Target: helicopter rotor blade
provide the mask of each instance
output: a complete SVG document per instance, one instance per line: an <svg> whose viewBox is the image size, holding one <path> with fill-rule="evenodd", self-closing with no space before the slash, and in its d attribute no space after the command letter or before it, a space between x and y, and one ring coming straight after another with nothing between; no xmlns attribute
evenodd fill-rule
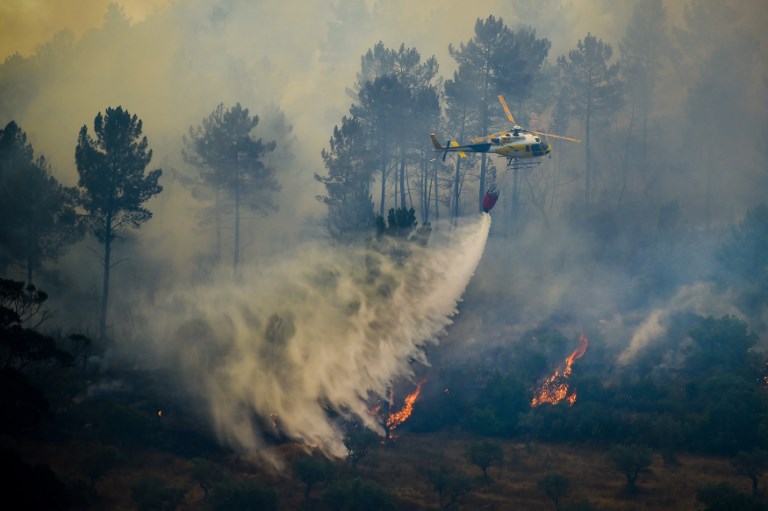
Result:
<svg viewBox="0 0 768 511"><path fill-rule="evenodd" d="M573 138L556 135L542 132L533 130L527 130L525 131L543 136L560 139L568 141L577 143L581 143L581 140Z"/></svg>
<svg viewBox="0 0 768 511"><path fill-rule="evenodd" d="M516 124L515 120L502 95L498 95L498 98L506 114L507 118L513 125Z"/></svg>

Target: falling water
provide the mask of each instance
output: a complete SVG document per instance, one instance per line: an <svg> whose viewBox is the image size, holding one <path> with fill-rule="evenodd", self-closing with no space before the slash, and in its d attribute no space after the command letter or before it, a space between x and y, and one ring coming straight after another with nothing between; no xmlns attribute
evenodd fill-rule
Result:
<svg viewBox="0 0 768 511"><path fill-rule="evenodd" d="M463 220L458 226L437 228L426 245L387 237L378 242L355 246L333 246L308 244L278 264L269 265L243 285L212 285L177 293L168 305L160 308L165 329L165 351L205 399L220 437L232 446L258 453L263 445L261 431L270 427L289 437L318 448L330 456L344 456L343 431L328 411L363 421L370 428L383 434L383 429L367 411L366 400L372 396L385 396L388 385L395 379L413 377L412 361L426 363L423 346L436 342L457 311L457 305L482 256L491 223L489 214Z"/></svg>

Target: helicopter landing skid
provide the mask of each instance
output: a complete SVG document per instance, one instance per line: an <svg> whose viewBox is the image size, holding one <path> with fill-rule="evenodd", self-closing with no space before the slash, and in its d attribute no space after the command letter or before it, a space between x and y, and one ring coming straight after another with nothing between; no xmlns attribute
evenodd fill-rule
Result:
<svg viewBox="0 0 768 511"><path fill-rule="evenodd" d="M515 168L522 169L533 168L541 164L543 162L540 160L522 160L514 158L507 158L507 168Z"/></svg>

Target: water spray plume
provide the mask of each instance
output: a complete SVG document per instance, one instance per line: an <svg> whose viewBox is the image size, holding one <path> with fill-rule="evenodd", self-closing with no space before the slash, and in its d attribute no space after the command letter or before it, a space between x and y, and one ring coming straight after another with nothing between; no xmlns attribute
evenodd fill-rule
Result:
<svg viewBox="0 0 768 511"><path fill-rule="evenodd" d="M276 427L280 435L317 448L330 456L345 457L343 419L356 420L384 436L381 419L368 411L371 397L385 398L392 381L413 378L413 362L427 364L424 346L436 342L457 311L457 305L482 256L492 220L488 214L461 220L457 226L438 225L426 246L385 236L374 245L336 246L308 242L278 263L266 265L242 284L223 283L178 291L165 306L156 307L155 338L169 340L158 347L186 377L184 381L208 403L209 413L223 442L245 451L266 456L261 431Z"/></svg>
<svg viewBox="0 0 768 511"><path fill-rule="evenodd" d="M565 399L572 405L576 402L576 393L574 392L569 394L569 386L568 379L572 371L572 366L574 361L582 357L586 352L588 345L588 340L585 334L581 333L578 339L579 343L578 347L551 376L539 385L531 402L531 407L536 407L545 403L556 404Z"/></svg>

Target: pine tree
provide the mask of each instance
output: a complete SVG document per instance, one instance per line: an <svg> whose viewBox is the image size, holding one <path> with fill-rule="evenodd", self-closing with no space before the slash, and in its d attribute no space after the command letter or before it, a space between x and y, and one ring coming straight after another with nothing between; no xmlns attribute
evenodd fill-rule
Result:
<svg viewBox="0 0 768 511"><path fill-rule="evenodd" d="M468 110L472 111L472 115L461 115L465 119L473 119L476 124L468 126L481 137L488 135L494 115L491 109L497 95L505 93L517 101L523 101L530 92L533 81L549 51L551 44L549 40L536 38L535 30L525 28L515 31L510 30L505 24L502 18L496 18L491 15L484 21L480 19L476 20L474 37L465 44L460 44L459 49L449 45L449 52L459 65L459 71L453 79L464 78L465 84L457 90L471 89L471 94L462 93L468 104ZM482 199L486 189L487 154L483 153L481 159L478 206L482 212Z"/></svg>
<svg viewBox="0 0 768 511"><path fill-rule="evenodd" d="M359 120L344 116L340 126L336 126L329 142L330 149L322 151L322 157L328 173L328 177L315 174L315 179L325 186L328 195L317 198L328 206L328 226L332 237L339 239L356 232L368 230L373 227L375 219L371 197L370 186L372 177L367 162L366 138Z"/></svg>
<svg viewBox="0 0 768 511"><path fill-rule="evenodd" d="M617 110L621 104L622 84L619 78L619 63L610 63L613 52L609 44L588 33L584 39L578 41L576 49L569 52L568 56L558 57L558 63L562 72L572 114L583 120L585 133L585 203L590 204L592 191L591 174L591 137L594 119Z"/></svg>
<svg viewBox="0 0 768 511"><path fill-rule="evenodd" d="M145 170L152 158L152 150L148 150L147 136L142 136L142 121L119 106L115 108L107 108L104 114L98 113L94 121L95 139L90 136L86 124L81 128L75 153L76 164L79 176L78 184L82 191L80 203L86 213L87 222L98 241L105 246L101 261L103 268L103 281L99 325L100 338L104 338L106 334L112 244L119 232L127 227L137 228L152 218L152 212L142 206L146 201L163 190L158 181L162 173L162 169L154 169L145 175Z"/></svg>
<svg viewBox="0 0 768 511"><path fill-rule="evenodd" d="M240 258L240 227L242 210L246 208L263 213L277 209L271 194L280 190L280 186L275 177L275 170L264 163L265 155L275 150L277 143L254 138L252 132L259 123L259 116L249 114L249 110L238 104L226 110L222 102L198 127L189 129L189 137L184 139L186 148L183 153L186 160L198 169L201 184L214 192L214 213L216 220L216 255L221 251L221 222L226 198L232 200L234 220L233 273L237 275Z"/></svg>

